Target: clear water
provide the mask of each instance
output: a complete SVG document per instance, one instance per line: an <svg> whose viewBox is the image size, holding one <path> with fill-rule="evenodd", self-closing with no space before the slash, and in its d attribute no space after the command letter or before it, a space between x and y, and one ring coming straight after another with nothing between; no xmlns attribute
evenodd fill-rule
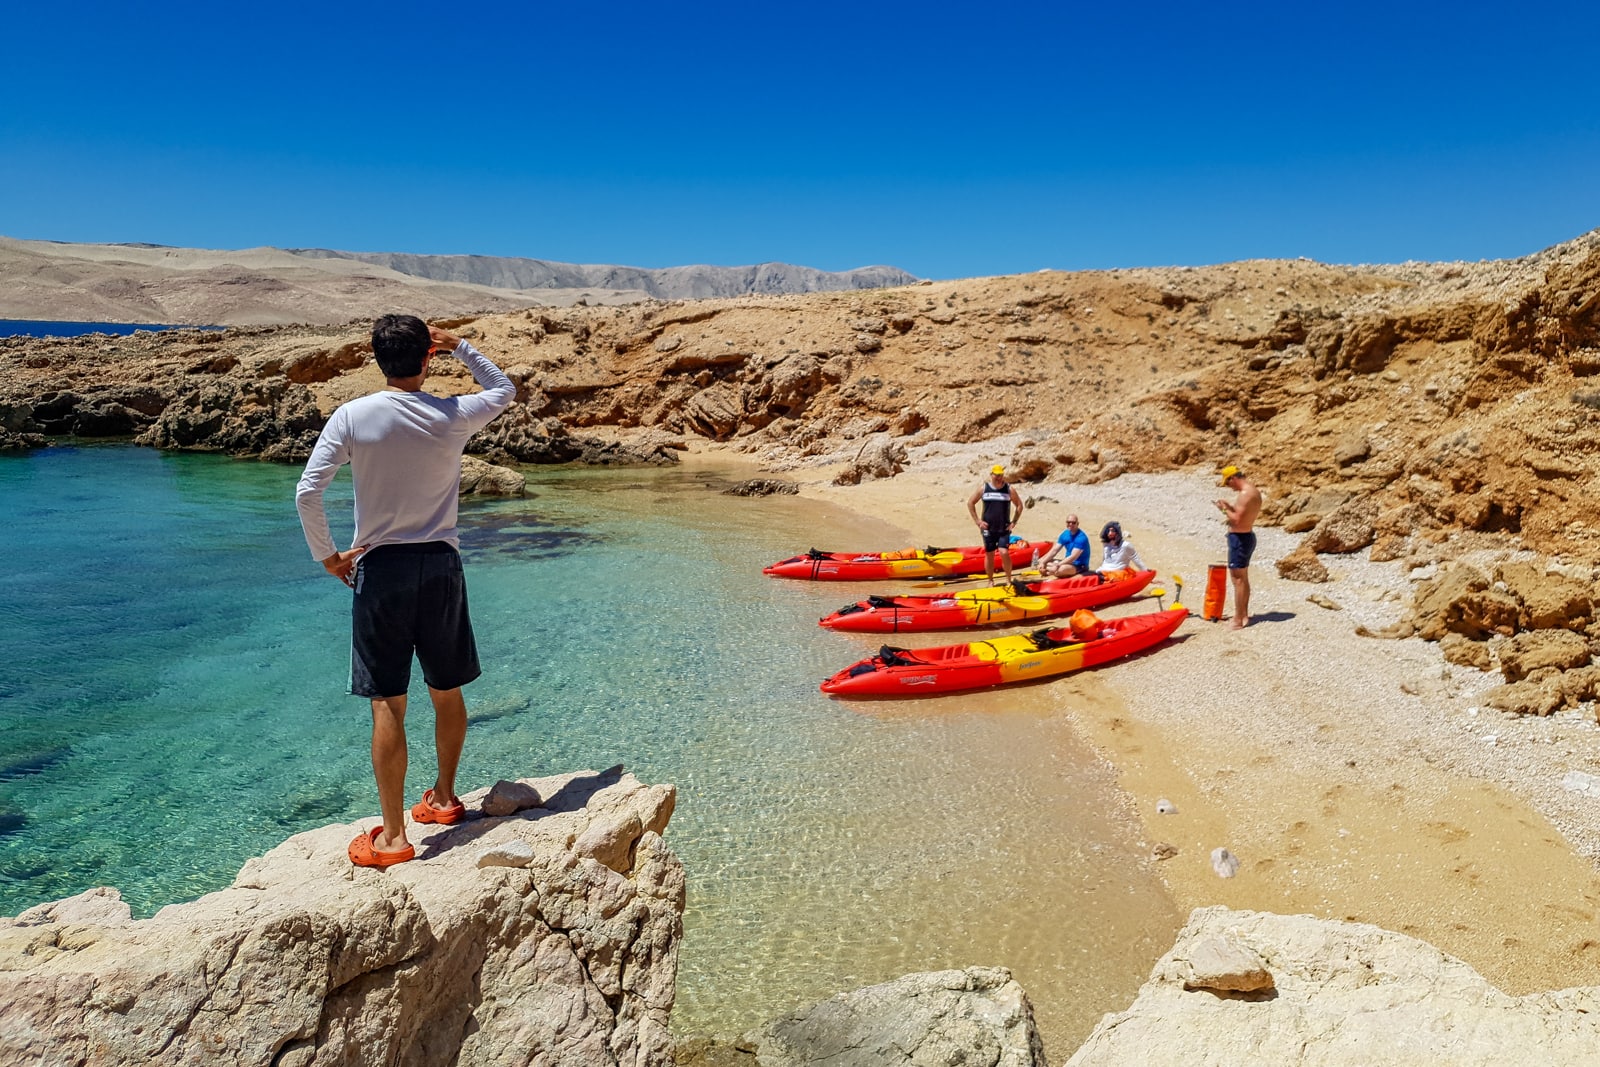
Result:
<svg viewBox="0 0 1600 1067"><path fill-rule="evenodd" d="M1032 995L1053 1048L1068 1049L1103 1012L1123 1006L1179 923L1113 806L1110 773L1086 752L1057 709L1079 682L923 702L849 706L819 695L817 681L874 646L820 630L814 620L862 590L767 580L759 566L803 547L868 547L890 535L792 497L749 501L713 494L708 472L531 469L529 499L465 504L461 521L472 609L486 675L467 689L471 723L460 779L463 790L498 779L624 764L646 781L676 783L680 801L667 838L688 867L690 894L675 1023L682 1030L734 1031L804 1002L911 971L970 964L1009 965ZM292 506L295 468L110 446L53 449L0 461L0 497L12 522L0 582L0 913L100 886L117 885L139 914L225 886L243 862L302 829L375 814L366 702L347 695L348 593L309 559ZM432 782L431 731L422 681L414 678L410 796ZM348 516L348 481L330 491L330 516Z"/></svg>

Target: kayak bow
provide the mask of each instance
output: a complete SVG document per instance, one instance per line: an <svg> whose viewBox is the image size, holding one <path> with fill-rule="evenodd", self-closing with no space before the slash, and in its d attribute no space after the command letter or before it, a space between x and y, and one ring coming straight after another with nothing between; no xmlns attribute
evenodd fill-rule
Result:
<svg viewBox="0 0 1600 1067"><path fill-rule="evenodd" d="M820 684L823 693L853 697L913 697L1032 681L1103 664L1154 646L1169 637L1189 614L1182 606L1167 610L1112 620L1093 620L1093 636L1081 637L1067 627L934 648L910 650L885 647L876 655L840 671Z"/></svg>

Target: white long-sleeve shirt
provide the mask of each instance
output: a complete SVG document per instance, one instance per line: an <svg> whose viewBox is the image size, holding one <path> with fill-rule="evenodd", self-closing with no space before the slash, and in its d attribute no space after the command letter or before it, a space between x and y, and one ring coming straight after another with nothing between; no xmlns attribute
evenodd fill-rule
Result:
<svg viewBox="0 0 1600 1067"><path fill-rule="evenodd" d="M1109 542L1105 543L1102 562L1098 570L1104 572L1126 569L1142 571L1146 569L1133 546L1126 538L1122 538L1114 545Z"/></svg>
<svg viewBox="0 0 1600 1067"><path fill-rule="evenodd" d="M463 340L453 352L470 370L483 392L445 398L422 391L387 390L352 400L336 410L321 433L297 487L296 504L311 555L321 562L337 552L325 513L323 495L342 464L351 464L355 490L353 546L445 541L458 547L457 512L461 457L468 439L509 406L515 395L515 385L498 367Z"/></svg>

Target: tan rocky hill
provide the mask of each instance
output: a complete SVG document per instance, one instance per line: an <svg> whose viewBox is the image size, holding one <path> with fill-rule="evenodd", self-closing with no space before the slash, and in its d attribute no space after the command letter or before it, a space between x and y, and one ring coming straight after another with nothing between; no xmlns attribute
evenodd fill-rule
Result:
<svg viewBox="0 0 1600 1067"><path fill-rule="evenodd" d="M1289 261L978 279L866 291L522 311L451 320L519 381L521 403L480 442L530 462L557 457L528 442L556 430L614 436L641 432L724 440L777 470L847 458L875 433L912 445L934 440L970 442L1020 433L1030 443L1008 457L1027 478L1093 482L1127 471L1237 462L1269 488L1268 521L1311 526L1354 500L1367 517L1355 534L1391 557L1457 530L1514 535L1540 551L1600 557L1600 497L1589 491L1600 466L1600 235L1599 231L1531 257L1505 262L1356 267ZM138 336L134 338L0 342L0 393L9 403L8 428L53 433L146 433L150 443L261 453L287 434L297 439L273 454L292 459L318 424L317 413L377 383L365 360L365 325ZM206 414L235 410L235 420L264 427L237 440L209 436L230 420ZM294 428L274 430L261 415L298 395ZM194 417L176 428L171 402Z"/></svg>

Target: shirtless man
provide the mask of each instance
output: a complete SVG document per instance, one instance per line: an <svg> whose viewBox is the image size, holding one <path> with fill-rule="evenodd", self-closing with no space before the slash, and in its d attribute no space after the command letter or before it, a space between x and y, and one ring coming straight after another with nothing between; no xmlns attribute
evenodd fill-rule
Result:
<svg viewBox="0 0 1600 1067"><path fill-rule="evenodd" d="M1230 628L1241 629L1249 623L1249 598L1250 590L1248 566L1256 545L1253 525L1261 509L1262 501L1260 490L1243 475L1237 466L1230 465L1223 468L1219 485L1235 490L1236 496L1232 501L1217 499L1214 504L1226 515L1229 530L1227 537L1229 574L1233 590L1234 612Z"/></svg>

